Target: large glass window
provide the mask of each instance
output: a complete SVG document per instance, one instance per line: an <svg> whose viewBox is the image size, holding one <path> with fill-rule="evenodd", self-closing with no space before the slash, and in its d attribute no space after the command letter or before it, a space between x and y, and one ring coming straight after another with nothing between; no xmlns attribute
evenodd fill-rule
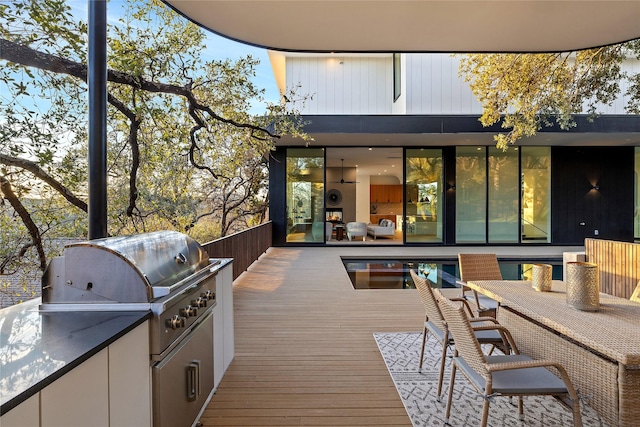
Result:
<svg viewBox="0 0 640 427"><path fill-rule="evenodd" d="M489 243L517 243L519 239L519 189L520 185L519 172L519 147L510 148L506 151L493 147L489 147L488 169L488 239Z"/></svg>
<svg viewBox="0 0 640 427"><path fill-rule="evenodd" d="M407 149L406 154L406 189L405 202L406 224L406 242L442 242L443 196L443 168L442 149Z"/></svg>
<svg viewBox="0 0 640 427"><path fill-rule="evenodd" d="M325 242L324 190L324 150L320 148L302 148L300 149L288 149L286 163L287 176L286 189L287 242Z"/></svg>
<svg viewBox="0 0 640 427"><path fill-rule="evenodd" d="M487 192L486 155L486 147L461 146L456 148L456 243L486 243Z"/></svg>
<svg viewBox="0 0 640 427"><path fill-rule="evenodd" d="M522 197L521 201L522 211L522 243L547 243L551 242L550 227L551 216L550 211L551 189L550 185L551 181L551 158L550 147L521 147L521 173Z"/></svg>

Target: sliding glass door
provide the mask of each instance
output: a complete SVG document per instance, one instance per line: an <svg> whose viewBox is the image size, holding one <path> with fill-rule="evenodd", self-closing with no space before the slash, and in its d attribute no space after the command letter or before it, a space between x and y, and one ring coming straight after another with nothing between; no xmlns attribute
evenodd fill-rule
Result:
<svg viewBox="0 0 640 427"><path fill-rule="evenodd" d="M437 243L443 241L443 228L442 224L443 218L444 195L443 184L443 157L441 149L406 149L406 185L405 204L406 242L422 242Z"/></svg>
<svg viewBox="0 0 640 427"><path fill-rule="evenodd" d="M486 243L487 196L486 151L485 147L473 147L464 146L456 148L456 243Z"/></svg>
<svg viewBox="0 0 640 427"><path fill-rule="evenodd" d="M522 165L522 198L521 202L522 208L522 243L551 243L551 238L550 230L551 226L550 204L551 200L551 158L550 147L522 147L521 161Z"/></svg>
<svg viewBox="0 0 640 427"><path fill-rule="evenodd" d="M495 147L489 147L488 158L488 243L519 243L519 191L520 187L519 170L519 147L514 147L504 151Z"/></svg>
<svg viewBox="0 0 640 427"><path fill-rule="evenodd" d="M308 148L294 149L287 149L286 166L286 188L287 242L325 242L324 188L324 152L322 148L312 149Z"/></svg>

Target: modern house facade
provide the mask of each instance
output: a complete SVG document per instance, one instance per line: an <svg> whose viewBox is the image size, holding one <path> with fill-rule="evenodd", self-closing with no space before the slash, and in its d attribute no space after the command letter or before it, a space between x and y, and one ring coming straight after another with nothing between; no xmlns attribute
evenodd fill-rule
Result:
<svg viewBox="0 0 640 427"><path fill-rule="evenodd" d="M505 151L496 148L493 137L501 128L483 128L478 119L483 111L468 86L458 75L459 57L447 54L393 53L344 54L290 53L270 51L270 57L280 91L298 86L298 93L312 97L297 107L307 122L306 131L315 139L309 144L288 138L278 142L270 163L270 207L274 245L326 245L325 225L354 222L376 225L393 222L396 233L375 239L374 244L435 245L508 245L525 243L543 245L582 245L586 237L631 241L640 239L639 195L640 153L640 116L625 114L623 96L611 106L603 106L594 122L585 115L575 116L577 126L566 132L556 127L546 128ZM640 71L640 61L630 60L623 65L631 72Z"/></svg>

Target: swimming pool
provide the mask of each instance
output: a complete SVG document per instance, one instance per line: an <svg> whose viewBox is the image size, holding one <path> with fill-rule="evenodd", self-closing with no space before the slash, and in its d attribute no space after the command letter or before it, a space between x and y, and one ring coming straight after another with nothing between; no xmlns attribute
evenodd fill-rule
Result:
<svg viewBox="0 0 640 427"><path fill-rule="evenodd" d="M410 268L416 270L420 276L429 280L434 288L459 288L456 282L459 277L459 272L457 259L388 259L384 258L376 259L343 258L342 261L355 289L413 289L415 286L409 272ZM503 279L516 279L531 280L532 260L498 259ZM552 259L536 259L535 263L544 263L553 265L553 279L562 280L562 260Z"/></svg>

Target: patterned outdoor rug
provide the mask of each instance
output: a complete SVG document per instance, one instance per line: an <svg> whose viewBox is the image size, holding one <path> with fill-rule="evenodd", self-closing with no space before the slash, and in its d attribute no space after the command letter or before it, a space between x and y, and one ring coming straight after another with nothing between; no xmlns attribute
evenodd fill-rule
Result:
<svg viewBox="0 0 640 427"><path fill-rule="evenodd" d="M446 407L452 352L448 354L443 386L443 396L439 403L436 399L436 395L441 349L440 344L432 337L428 337L422 373L418 373L418 361L422 335L416 331L407 333L374 333L374 337L409 416L414 426L443 426ZM488 422L488 426L549 426L560 427L573 425L571 412L553 398L544 396L524 397L525 420L519 421L516 398L510 402L509 397L495 397L491 402ZM483 400L460 372L456 377L452 408L449 422L451 426L479 426ZM581 403L583 426L607 427L593 409Z"/></svg>

